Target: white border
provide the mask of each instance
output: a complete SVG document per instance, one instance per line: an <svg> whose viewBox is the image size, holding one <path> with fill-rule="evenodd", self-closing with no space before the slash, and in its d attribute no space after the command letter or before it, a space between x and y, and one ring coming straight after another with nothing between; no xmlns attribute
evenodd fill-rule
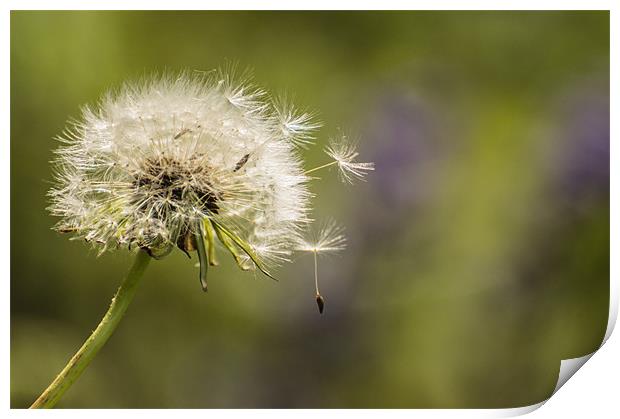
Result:
<svg viewBox="0 0 620 419"><path fill-rule="evenodd" d="M549 10L553 9L576 10L611 10L611 92L611 115L619 115L615 98L618 91L617 75L620 70L618 48L618 12L609 1L598 0L582 1L573 0L555 1L530 0L518 1L401 1L385 0L380 2L363 0L348 3L320 0L298 2L230 0L215 3L180 0L166 2L154 0L132 1L125 0L89 1L87 8L84 1L70 0L54 2L53 8L49 1L7 1L0 19L2 65L0 69L2 76L0 106L3 136L0 154L0 178L5 191L9 190L10 138L10 71L8 66L10 54L10 10L45 9L107 9L130 10L135 9L182 10L195 10L203 8L218 10L250 9L335 10L351 8L369 10L386 9L449 10ZM620 343L614 335L587 363L587 367L578 372L577 379L569 380L542 408L533 413L533 417L545 418L558 417L612 417L611 412L619 413L617 388L620 365ZM396 417L504 417L526 413L540 406L538 405L516 409L492 410L334 410L214 410L89 410L87 414L95 418L104 418L111 414L150 417L182 416L201 418L206 414L211 417L230 418L249 413L256 417L305 417L315 419L319 416L323 419L334 417L374 417L378 415ZM4 285L2 296L3 315L0 324L3 342L2 346L0 392L4 409L9 409L10 402L9 347L10 272L9 267L10 233L9 200L5 198L0 210L4 233L0 245ZM618 306L618 265L614 260L618 253L618 246L616 237L620 237L620 225L617 217L611 216L611 302L610 319L606 340L610 335L617 318ZM620 173L620 164L617 151L618 131L617 124L611 117L611 214L620 214L618 182ZM78 417L86 413L76 410L36 411L10 410L10 416L43 415L54 417ZM579 360L563 364L561 374L574 373Z"/></svg>
<svg viewBox="0 0 620 419"><path fill-rule="evenodd" d="M471 1L447 0L426 1L414 0L384 0L379 2L370 0L342 0L338 1L320 0L299 0L295 1L277 0L239 0L213 1L179 0L172 1L152 0L93 0L86 2L78 0L47 1L41 0L25 0L19 1L9 0L4 2L8 5L7 10L49 9L90 10L137 10L141 9L168 10L280 10L435 10L608 10L613 9L611 0L540 0L504 1L480 0Z"/></svg>

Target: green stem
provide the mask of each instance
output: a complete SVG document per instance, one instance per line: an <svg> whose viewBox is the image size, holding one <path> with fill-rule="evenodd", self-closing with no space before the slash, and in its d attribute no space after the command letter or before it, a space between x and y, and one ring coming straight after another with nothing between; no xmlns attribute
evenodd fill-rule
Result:
<svg viewBox="0 0 620 419"><path fill-rule="evenodd" d="M106 342L113 332L123 316L132 300L140 280L151 258L144 250L140 250L136 256L134 263L115 295L107 312L97 327L77 352L49 386L29 408L53 408L63 395L79 377Z"/></svg>

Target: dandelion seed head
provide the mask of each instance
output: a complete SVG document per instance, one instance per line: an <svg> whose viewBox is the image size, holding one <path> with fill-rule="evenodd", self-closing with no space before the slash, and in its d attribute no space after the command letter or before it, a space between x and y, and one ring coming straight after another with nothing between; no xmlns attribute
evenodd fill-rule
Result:
<svg viewBox="0 0 620 419"><path fill-rule="evenodd" d="M139 83L125 85L117 91L106 94L96 106L84 108L80 119L71 123L59 139L62 144L56 151L55 168L55 185L50 191L50 213L61 218L55 228L91 242L101 250L134 246L158 252L175 245L186 235L194 230L195 220L213 219L247 242L265 262L277 264L288 259L309 219L310 195L297 146L309 142L316 127L307 113L296 113L290 105L279 109L263 91L246 82L240 83L221 73L202 75L183 73L175 76L166 75L147 79Z"/></svg>
<svg viewBox="0 0 620 419"><path fill-rule="evenodd" d="M355 144L349 140L345 135L331 140L329 144L325 149L326 154L332 158L337 163L341 180L346 183L352 183L356 180L363 180L367 173L374 170L374 163L364 162L357 162L356 160L359 155Z"/></svg>

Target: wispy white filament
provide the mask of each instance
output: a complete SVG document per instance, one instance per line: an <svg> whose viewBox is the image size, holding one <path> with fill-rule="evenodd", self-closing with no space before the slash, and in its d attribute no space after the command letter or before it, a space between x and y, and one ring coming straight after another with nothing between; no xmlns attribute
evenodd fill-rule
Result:
<svg viewBox="0 0 620 419"><path fill-rule="evenodd" d="M328 220L322 224L319 229L308 234L308 238L300 240L296 250L307 252L318 253L335 253L344 250L346 247L346 238L344 234L344 228L338 224L333 220Z"/></svg>
<svg viewBox="0 0 620 419"><path fill-rule="evenodd" d="M335 139L331 140L330 144L326 147L325 151L335 162L338 166L340 178L343 182L352 183L355 179L359 180L363 180L368 171L374 170L374 164L366 162L357 162L356 159L359 155L355 145L351 142L349 142L346 136L342 136Z"/></svg>
<svg viewBox="0 0 620 419"><path fill-rule="evenodd" d="M312 234L310 239L305 240L301 240L297 248L298 251L313 253L314 269L314 275L315 291L319 310L322 314L323 310L324 302L319 289L318 262L318 256L324 254L332 254L346 249L346 239L344 235L344 229L331 219L324 223L320 229Z"/></svg>

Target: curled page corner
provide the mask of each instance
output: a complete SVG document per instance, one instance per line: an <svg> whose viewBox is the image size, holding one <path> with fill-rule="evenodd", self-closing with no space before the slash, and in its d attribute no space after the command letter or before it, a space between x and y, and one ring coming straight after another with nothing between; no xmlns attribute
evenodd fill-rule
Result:
<svg viewBox="0 0 620 419"><path fill-rule="evenodd" d="M562 360L561 362L560 369L556 386L552 394L552 396L594 355L597 350L589 354L580 357Z"/></svg>
<svg viewBox="0 0 620 419"><path fill-rule="evenodd" d="M580 357L569 359L561 360L560 370L557 383L551 397L595 354L608 340L615 327L618 311L618 295L613 284L610 289L610 303L609 314L606 331L603 340L597 349L590 353Z"/></svg>
<svg viewBox="0 0 620 419"><path fill-rule="evenodd" d="M533 412L542 406L582 367L595 353L599 351L609 338L614 330L618 314L618 293L614 281L610 281L610 298L609 315L605 334L598 348L592 352L583 356L569 359L561 360L557 383L551 395L546 399L538 403L526 406L516 408L498 409L493 417L511 417L523 415Z"/></svg>

